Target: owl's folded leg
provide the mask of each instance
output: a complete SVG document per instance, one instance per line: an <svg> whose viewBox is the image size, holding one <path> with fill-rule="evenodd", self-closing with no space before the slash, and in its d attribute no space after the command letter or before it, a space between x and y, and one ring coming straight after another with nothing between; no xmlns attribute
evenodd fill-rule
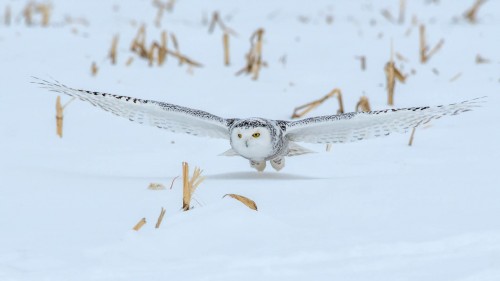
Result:
<svg viewBox="0 0 500 281"><path fill-rule="evenodd" d="M270 161L271 165L276 171L280 171L285 165L285 158L283 157L278 157L271 160Z"/></svg>
<svg viewBox="0 0 500 281"><path fill-rule="evenodd" d="M259 172L263 172L266 166L266 161L258 162L251 160L250 161L250 166L255 169Z"/></svg>

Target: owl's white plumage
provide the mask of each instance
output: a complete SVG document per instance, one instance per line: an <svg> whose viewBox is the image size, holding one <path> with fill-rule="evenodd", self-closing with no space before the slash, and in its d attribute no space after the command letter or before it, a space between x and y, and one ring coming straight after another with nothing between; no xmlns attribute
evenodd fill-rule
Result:
<svg viewBox="0 0 500 281"><path fill-rule="evenodd" d="M319 143L341 143L357 141L370 138L386 136L394 132L403 132L447 115L456 115L480 106L481 98L448 105L406 108L313 117L295 121L272 120L261 118L250 118L246 119L232 118L223 118L203 111L162 102L70 88L56 81L52 82L36 78L34 82L49 90L78 98L104 110L141 124L146 124L178 133L185 133L193 135L229 139L232 149L222 154L230 156L238 155L250 160L251 166L262 172L268 160L277 171L284 167L284 157L304 154L312 152L294 142Z"/></svg>

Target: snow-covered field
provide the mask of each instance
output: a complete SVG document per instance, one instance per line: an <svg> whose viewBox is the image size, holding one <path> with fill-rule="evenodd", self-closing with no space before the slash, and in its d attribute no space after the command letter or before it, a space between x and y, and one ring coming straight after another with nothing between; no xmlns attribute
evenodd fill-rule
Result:
<svg viewBox="0 0 500 281"><path fill-rule="evenodd" d="M49 27L25 26L21 16L25 1L0 1L0 11L9 6L12 12L11 26L0 25L0 147L0 280L386 280L500 280L500 154L498 146L500 142L500 1L488 1L480 8L476 25L466 22L461 15L474 1L408 1L404 24L391 23L380 12L387 9L397 19L399 1L193 1L177 0L172 12L165 12L159 28L154 25L156 10L151 1L52 1L53 11ZM52 77L70 86L168 102L205 110L228 118L257 116L288 120L295 107L321 97L334 88L341 88L346 109L351 112L361 96L368 96L373 110L387 108L384 67L389 58L392 39L394 50L407 60L395 62L408 77L406 84L396 84L395 107L444 104L488 95L485 106L472 112L440 120L416 131L414 145L408 147L409 134L334 146L329 153L320 145L306 145L319 153L287 159L287 166L280 172L256 173L243 158L217 156L230 147L226 141L173 134L156 128L137 125L76 100L65 109L64 138L55 136L55 95L31 84L31 76ZM182 53L202 63L204 67L190 69L170 57L163 67L151 67L128 50L141 22L147 24L147 41L159 40L161 30L175 33ZM233 74L243 67L251 33L264 27L263 59L268 63L257 80ZM206 179L195 193L194 210L182 212L182 180L175 181L172 189L167 189L174 178L180 175L183 160L202 169ZM219 11L225 23L239 34L231 39L231 66L223 66L222 30L209 34L207 22L213 11ZM443 37L445 44L425 65L419 62L418 27L412 20L425 24L430 48ZM260 210L252 211L236 200L221 197L230 192L253 198ZM111 65L107 55L113 35L119 34L118 65ZM331 99L309 115L334 114L338 105ZM162 206L167 211L160 229L153 228ZM88 25L64 23L67 16L86 19ZM166 190L153 191L146 188L153 182L165 184ZM148 223L137 232L131 229L144 216ZM366 56L367 69L362 71L357 56ZM100 68L96 77L90 75L92 61ZM490 62L477 65L477 54ZM130 66L124 65L130 56L136 57Z"/></svg>

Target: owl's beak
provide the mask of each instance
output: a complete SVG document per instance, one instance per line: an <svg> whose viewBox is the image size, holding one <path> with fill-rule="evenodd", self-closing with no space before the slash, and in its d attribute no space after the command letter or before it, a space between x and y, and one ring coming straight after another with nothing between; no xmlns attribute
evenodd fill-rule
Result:
<svg viewBox="0 0 500 281"><path fill-rule="evenodd" d="M248 146L248 140L247 141L246 139L245 144L248 149L249 144Z"/></svg>

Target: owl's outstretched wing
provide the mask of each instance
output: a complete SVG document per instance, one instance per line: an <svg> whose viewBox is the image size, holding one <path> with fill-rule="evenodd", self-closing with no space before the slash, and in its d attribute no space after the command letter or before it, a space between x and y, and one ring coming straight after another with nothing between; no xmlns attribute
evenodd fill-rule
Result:
<svg viewBox="0 0 500 281"><path fill-rule="evenodd" d="M57 81L53 82L34 77L33 83L39 84L43 88L56 92L61 93L78 98L115 115L127 118L131 121L149 125L168 130L172 132L186 133L193 135L229 139L229 134L228 123L230 120L199 110L179 106L172 104L161 102L91 91L74 89L67 86Z"/></svg>
<svg viewBox="0 0 500 281"><path fill-rule="evenodd" d="M444 116L451 115L455 115L472 110L473 108L481 106L482 98L475 99L453 104L429 107L417 107L397 109L390 109L377 111L350 113L336 115L313 117L295 121L286 121L286 136L290 141L313 143L339 143L352 142L370 138L385 136L395 132L405 132L410 129L427 123L434 119L438 119Z"/></svg>

